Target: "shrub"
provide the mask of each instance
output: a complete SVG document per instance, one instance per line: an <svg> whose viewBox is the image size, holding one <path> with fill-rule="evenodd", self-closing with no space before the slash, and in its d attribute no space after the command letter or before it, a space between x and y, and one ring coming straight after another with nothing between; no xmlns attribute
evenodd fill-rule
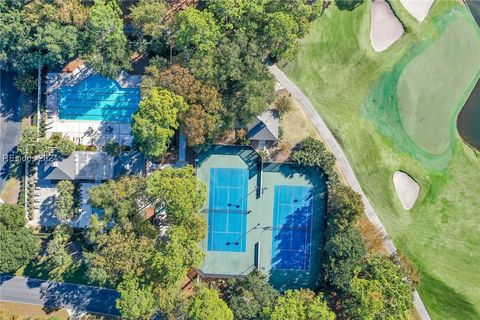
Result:
<svg viewBox="0 0 480 320"><path fill-rule="evenodd" d="M87 146L81 144L77 144L79 145L76 145L75 150L78 151L85 151L87 150Z"/></svg>
<svg viewBox="0 0 480 320"><path fill-rule="evenodd" d="M97 147L94 145L90 145L86 146L86 151L97 151Z"/></svg>
<svg viewBox="0 0 480 320"><path fill-rule="evenodd" d="M300 149L292 155L292 160L301 164L322 168L327 175L330 187L334 188L340 184L340 180L338 175L335 169L336 160L334 156L331 152L327 150L325 146L322 142L311 137L308 137L300 143Z"/></svg>
<svg viewBox="0 0 480 320"><path fill-rule="evenodd" d="M109 140L103 147L103 151L112 156L118 156L121 150L121 146L119 145L117 141L113 140Z"/></svg>
<svg viewBox="0 0 480 320"><path fill-rule="evenodd" d="M290 95L281 95L275 100L274 104L280 116L281 117L292 110L293 108L293 100Z"/></svg>

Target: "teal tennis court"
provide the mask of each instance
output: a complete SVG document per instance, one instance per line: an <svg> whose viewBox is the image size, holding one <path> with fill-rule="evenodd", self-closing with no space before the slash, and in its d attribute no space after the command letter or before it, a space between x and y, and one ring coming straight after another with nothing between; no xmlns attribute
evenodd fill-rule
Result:
<svg viewBox="0 0 480 320"><path fill-rule="evenodd" d="M274 193L273 236L272 237L272 269L295 270L308 270L310 261L310 250L312 231L313 195L313 188L310 186L300 186L276 185Z"/></svg>
<svg viewBox="0 0 480 320"><path fill-rule="evenodd" d="M59 91L59 115L60 119L75 120L84 120L107 121L130 123L133 112L137 111L140 98L140 92L139 88L123 88L115 81L108 78L97 75L91 75L75 86L62 86Z"/></svg>
<svg viewBox="0 0 480 320"><path fill-rule="evenodd" d="M215 251L245 252L246 246L247 195L248 193L248 170L243 169L223 168L210 168L210 175L209 211L208 218L208 250Z"/></svg>

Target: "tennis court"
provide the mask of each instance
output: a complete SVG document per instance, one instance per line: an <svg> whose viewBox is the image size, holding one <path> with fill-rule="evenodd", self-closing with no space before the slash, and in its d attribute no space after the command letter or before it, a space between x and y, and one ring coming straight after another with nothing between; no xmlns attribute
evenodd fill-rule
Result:
<svg viewBox="0 0 480 320"><path fill-rule="evenodd" d="M264 163L259 167L259 156L251 147L241 146L222 146L216 145L199 154L196 168L198 177L207 185L208 198L203 207L203 211L208 221L208 235L201 244L206 254L200 270L205 276L218 277L245 275L256 269L269 277L269 282L278 290L305 288L316 290L322 277L322 252L327 190L325 174L320 170L295 164L273 163Z"/></svg>
<svg viewBox="0 0 480 320"><path fill-rule="evenodd" d="M122 122L129 123L133 113L137 110L140 99L140 92L139 88L122 88L116 81L97 75L92 75L87 78L75 86L62 86L59 91L59 115L60 119L75 120L92 120Z"/></svg>
<svg viewBox="0 0 480 320"><path fill-rule="evenodd" d="M310 263L310 251L312 231L313 195L313 188L310 186L300 186L276 185L274 193L273 236L272 237L272 269L293 270L308 270Z"/></svg>
<svg viewBox="0 0 480 320"><path fill-rule="evenodd" d="M245 252L246 248L246 231L247 209L248 181L248 170L244 169L226 168L210 168L210 183L208 223L208 251L215 251Z"/></svg>

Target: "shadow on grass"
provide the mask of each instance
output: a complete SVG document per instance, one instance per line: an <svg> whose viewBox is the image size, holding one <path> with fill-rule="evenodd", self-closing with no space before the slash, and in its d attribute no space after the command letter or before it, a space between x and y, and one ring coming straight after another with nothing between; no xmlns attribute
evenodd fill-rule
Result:
<svg viewBox="0 0 480 320"><path fill-rule="evenodd" d="M364 1L365 0L338 0L336 1L335 2L336 6L341 10L353 11L356 8L361 5Z"/></svg>
<svg viewBox="0 0 480 320"><path fill-rule="evenodd" d="M437 314L435 318L444 319L452 318L459 319L480 319L480 314L473 303L469 301L465 295L459 292L457 292L440 280L422 272L422 276L420 288L420 294L423 300L425 300L430 308L443 313L441 314ZM428 287L428 290L423 289ZM435 307L432 305L438 305Z"/></svg>

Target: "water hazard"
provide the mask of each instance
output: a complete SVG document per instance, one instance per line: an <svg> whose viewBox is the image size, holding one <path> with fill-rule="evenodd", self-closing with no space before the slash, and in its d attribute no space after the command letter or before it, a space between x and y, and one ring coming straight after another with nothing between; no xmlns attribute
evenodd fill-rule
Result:
<svg viewBox="0 0 480 320"><path fill-rule="evenodd" d="M476 85L466 103L460 113L457 120L457 127L462 138L469 144L478 150L480 150L480 79ZM480 27L480 1L466 0L467 4L479 27Z"/></svg>
<svg viewBox="0 0 480 320"><path fill-rule="evenodd" d="M457 126L460 134L465 141L472 146L478 150L480 150L480 81L478 81L475 87L463 108L460 113L457 120Z"/></svg>

